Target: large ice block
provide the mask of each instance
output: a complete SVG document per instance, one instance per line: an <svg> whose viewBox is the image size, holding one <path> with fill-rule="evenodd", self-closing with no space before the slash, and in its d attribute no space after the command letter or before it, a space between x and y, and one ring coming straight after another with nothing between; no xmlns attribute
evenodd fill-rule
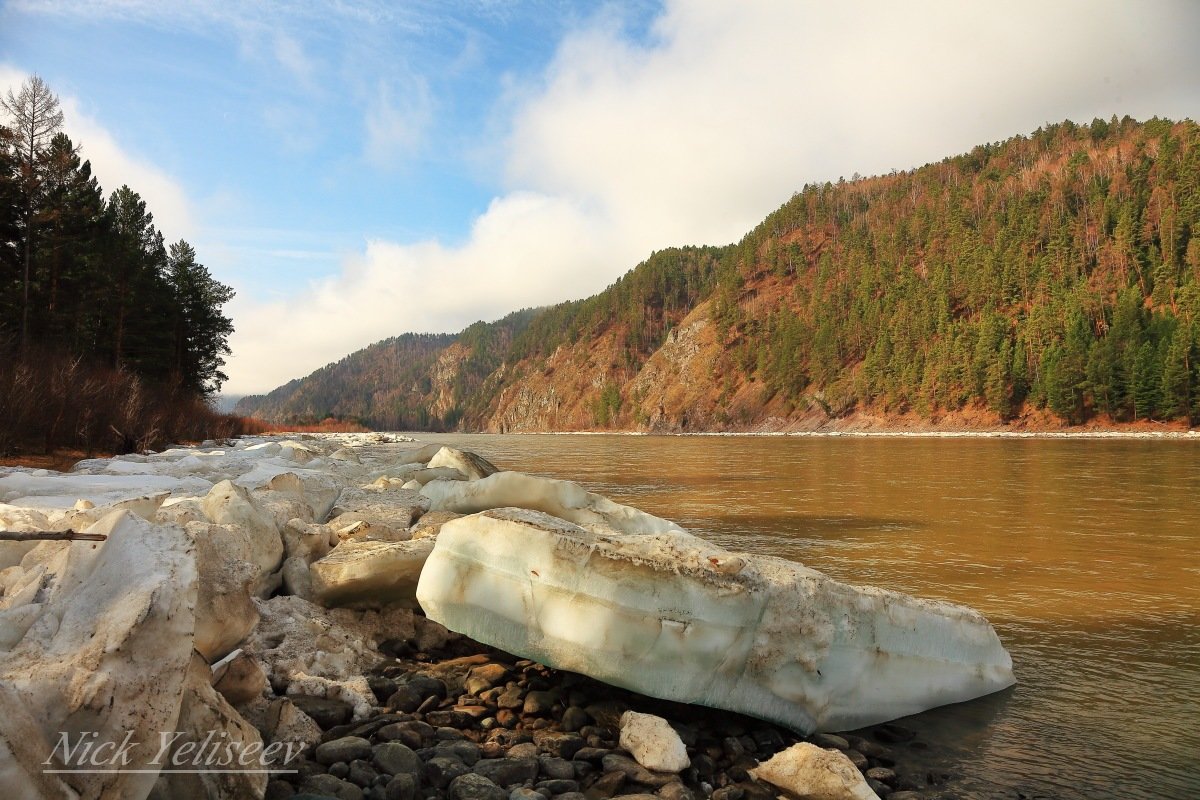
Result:
<svg viewBox="0 0 1200 800"><path fill-rule="evenodd" d="M997 691L1014 683L1010 658L987 619L971 609L874 588L849 586L795 563L775 558L732 553L677 529L642 534L598 533L538 511L505 507L446 522L421 575L416 596L428 617L472 638L540 662L660 698L733 710L803 731L852 729Z"/></svg>

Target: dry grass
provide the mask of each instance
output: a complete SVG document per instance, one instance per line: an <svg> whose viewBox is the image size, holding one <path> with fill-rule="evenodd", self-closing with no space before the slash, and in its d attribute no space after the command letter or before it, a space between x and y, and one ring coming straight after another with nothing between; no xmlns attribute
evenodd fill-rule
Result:
<svg viewBox="0 0 1200 800"><path fill-rule="evenodd" d="M246 432L242 418L217 413L203 398L174 386L155 385L126 370L98 367L75 357L44 352L23 360L0 359L0 457L46 457L55 463L102 454L116 454L160 448L170 443L234 437Z"/></svg>

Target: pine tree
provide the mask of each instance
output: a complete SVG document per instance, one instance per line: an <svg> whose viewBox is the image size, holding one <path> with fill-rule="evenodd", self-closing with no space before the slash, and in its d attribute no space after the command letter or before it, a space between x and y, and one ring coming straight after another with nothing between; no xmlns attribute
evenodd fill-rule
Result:
<svg viewBox="0 0 1200 800"><path fill-rule="evenodd" d="M1052 412L1071 424L1078 422L1077 382L1071 366L1064 357L1062 345L1056 344L1047 349L1044 354L1041 367L1041 381L1047 405Z"/></svg>
<svg viewBox="0 0 1200 800"><path fill-rule="evenodd" d="M31 324L37 339L68 352L88 352L94 337L98 273L101 268L99 257L105 233L103 222L104 200L99 186L91 173L90 163L80 159L77 149L65 134L59 133L52 139L44 158L45 179L43 197L38 213L42 226L37 248L34 284L37 316Z"/></svg>
<svg viewBox="0 0 1200 800"><path fill-rule="evenodd" d="M1137 350L1134 362L1133 379L1134 419L1148 419L1154 416L1159 404L1162 369L1156 359L1154 347L1146 340Z"/></svg>
<svg viewBox="0 0 1200 800"><path fill-rule="evenodd" d="M108 315L102 332L104 344L113 365L117 367L128 366L150 378L163 379L169 377L172 365L171 310L171 289L164 276L166 257L162 236L155 228L152 216L141 197L126 185L111 194L106 210L106 220L111 232L105 254L108 267L105 290L109 294Z"/></svg>
<svg viewBox="0 0 1200 800"><path fill-rule="evenodd" d="M16 139L15 147L24 206L21 231L24 250L20 334L20 349L23 354L27 351L33 250L36 233L36 211L40 198L44 175L43 167L45 151L51 139L61 128L64 118L58 99L39 76L33 75L24 82L16 96L10 88L5 98L0 98L0 104L10 117L11 127Z"/></svg>
<svg viewBox="0 0 1200 800"><path fill-rule="evenodd" d="M185 388L205 395L217 393L226 376L219 370L230 350L226 341L233 330L232 321L221 314L221 307L235 295L231 288L213 279L207 269L196 261L196 250L183 239L170 246L167 261L167 276L174 294L173 357L172 375Z"/></svg>
<svg viewBox="0 0 1200 800"><path fill-rule="evenodd" d="M988 364L985 377L984 396L989 408L996 412L1002 420L1008 420L1012 415L1013 408L1011 382L1012 346L1006 338L1002 343L996 357Z"/></svg>
<svg viewBox="0 0 1200 800"><path fill-rule="evenodd" d="M1192 337L1191 332L1185 324L1177 324L1167 346L1164 360L1158 411L1159 415L1166 418L1185 417L1190 414L1192 385L1191 387Z"/></svg>

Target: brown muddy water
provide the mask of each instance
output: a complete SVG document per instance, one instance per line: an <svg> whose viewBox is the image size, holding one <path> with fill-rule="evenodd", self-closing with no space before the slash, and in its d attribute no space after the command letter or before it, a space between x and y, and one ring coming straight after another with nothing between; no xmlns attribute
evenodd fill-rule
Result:
<svg viewBox="0 0 1200 800"><path fill-rule="evenodd" d="M590 489L670 519L727 548L790 558L849 583L871 584L972 606L990 618L1014 660L1018 686L986 698L906 718L927 750L896 745L898 761L955 775L949 788L965 798L1200 798L1200 440L787 437L660 437L585 435L413 435L474 450L505 468L579 481Z"/></svg>

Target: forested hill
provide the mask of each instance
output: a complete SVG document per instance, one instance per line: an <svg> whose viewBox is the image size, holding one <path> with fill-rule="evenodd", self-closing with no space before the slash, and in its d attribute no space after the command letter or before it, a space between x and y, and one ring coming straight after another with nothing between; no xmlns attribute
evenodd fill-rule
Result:
<svg viewBox="0 0 1200 800"><path fill-rule="evenodd" d="M378 344L263 399L245 398L238 409L284 422L328 415L352 417L372 426L520 430L613 428L662 430L791 429L925 420L958 425L1119 423L1141 420L1196 421L1200 413L1200 132L1195 122L1115 120L1056 124L911 171L846 182L807 185L734 246L659 251L595 297L473 326L457 336L397 347L406 337Z"/></svg>

